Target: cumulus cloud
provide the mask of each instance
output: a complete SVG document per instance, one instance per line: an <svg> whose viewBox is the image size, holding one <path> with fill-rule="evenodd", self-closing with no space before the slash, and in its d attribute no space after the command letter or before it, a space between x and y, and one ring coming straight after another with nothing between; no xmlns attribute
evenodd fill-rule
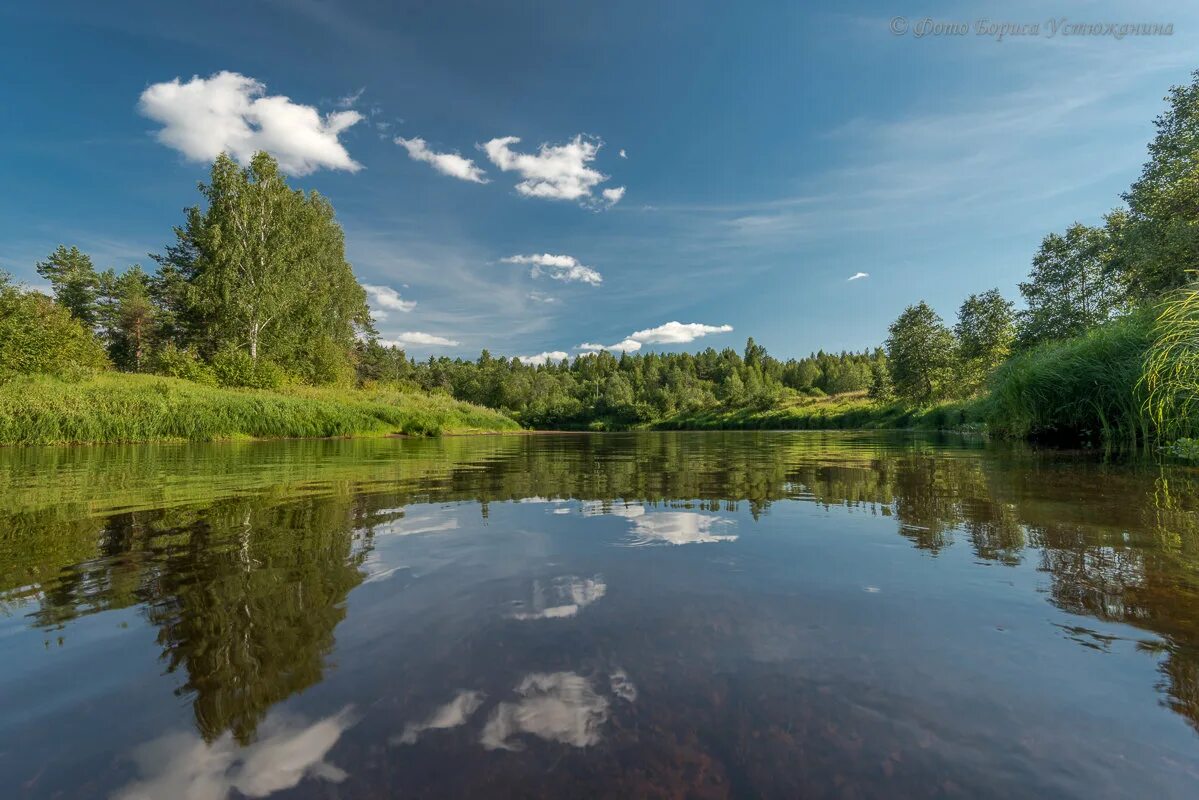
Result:
<svg viewBox="0 0 1199 800"><path fill-rule="evenodd" d="M868 278L870 273L859 271L854 274L847 279L849 281L855 281L861 279Z"/></svg>
<svg viewBox="0 0 1199 800"><path fill-rule="evenodd" d="M627 159L627 155L626 150L622 148L622 149L619 150L619 157L623 159Z"/></svg>
<svg viewBox="0 0 1199 800"><path fill-rule="evenodd" d="M245 164L256 151L264 150L275 157L284 171L293 175L305 175L322 168L358 171L362 166L353 160L339 139L340 134L364 118L357 110L342 110L322 116L314 107L295 103L285 96L267 95L264 83L235 72L223 71L206 78L195 76L185 83L178 78L149 86L140 96L139 109L143 115L164 125L155 137L163 144L177 150L190 160L211 161L224 151Z"/></svg>
<svg viewBox="0 0 1199 800"><path fill-rule="evenodd" d="M387 286L366 284L361 284L369 297L370 304L377 319L387 319L387 311L409 312L416 306L416 302L404 300L397 290Z"/></svg>
<svg viewBox="0 0 1199 800"><path fill-rule="evenodd" d="M621 185L620 187L606 188L601 193L608 206L614 205L622 199L627 188Z"/></svg>
<svg viewBox="0 0 1199 800"><path fill-rule="evenodd" d="M481 742L485 749L521 750L523 746L516 736L530 734L546 740L581 748L598 744L602 737L601 728L608 718L609 700L595 691L588 679L574 672L534 673L526 676L514 691L521 698L514 702L503 702L496 707L482 731Z"/></svg>
<svg viewBox="0 0 1199 800"><path fill-rule="evenodd" d="M565 144L553 145L544 142L535 153L520 153L511 148L522 140L514 136L495 138L483 144L482 148L491 162L504 172L516 172L523 178L515 187L521 195L546 199L586 202L592 198L592 190L609 177L590 166L603 143L599 139L579 134Z"/></svg>
<svg viewBox="0 0 1199 800"><path fill-rule="evenodd" d="M672 321L659 326L634 332L620 342L613 345L605 345L589 342L578 345L577 349L589 352L598 352L604 350L615 352L636 352L645 344L684 344L711 334L725 333L733 331L733 327L729 325L709 325L698 323L683 323Z"/></svg>
<svg viewBox="0 0 1199 800"><path fill-rule="evenodd" d="M390 346L402 348L406 346L444 346L451 347L460 345L459 341L418 331L401 332L392 338L379 338L379 343L385 347Z"/></svg>
<svg viewBox="0 0 1199 800"><path fill-rule="evenodd" d="M429 149L425 140L418 137L411 138L397 137L393 141L406 149L411 159L430 164L437 172L462 180L484 184L489 182L483 170L474 164L473 160L464 157L457 153L439 153Z"/></svg>
<svg viewBox="0 0 1199 800"><path fill-rule="evenodd" d="M415 744L423 732L430 730L446 730L463 725L482 704L485 697L483 692L471 690L462 690L450 701L437 709L422 723L409 723L405 728L403 734L390 740L390 744Z"/></svg>
<svg viewBox="0 0 1199 800"><path fill-rule="evenodd" d="M568 353L561 351L547 351L535 355L521 356L515 356L521 363L531 366L538 366L543 365L551 361L555 362L559 362L569 357Z"/></svg>
<svg viewBox="0 0 1199 800"><path fill-rule="evenodd" d="M535 278L544 274L556 280L567 282L581 282L596 286L600 285L603 279L601 274L592 268L581 264L574 256L543 253L545 254L516 255L501 259L505 263L532 265L529 274Z"/></svg>
<svg viewBox="0 0 1199 800"><path fill-rule="evenodd" d="M635 332L628 337L643 344L660 343L688 343L710 334L733 332L732 325L709 325L698 323L680 323L675 320L656 327Z"/></svg>

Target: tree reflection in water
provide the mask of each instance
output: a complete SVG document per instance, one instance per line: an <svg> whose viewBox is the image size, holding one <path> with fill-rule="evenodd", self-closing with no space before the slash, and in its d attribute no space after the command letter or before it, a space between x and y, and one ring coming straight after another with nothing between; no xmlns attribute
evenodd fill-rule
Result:
<svg viewBox="0 0 1199 800"><path fill-rule="evenodd" d="M894 518L897 533L930 557L964 545L979 562L1011 566L1031 561L1046 575L1048 600L1068 613L1135 626L1149 633L1141 649L1159 658L1164 702L1199 729L1199 487L1187 470L1149 465L1113 465L1051 453L878 435L737 433L483 438L433 441L300 442L176 449L170 447L45 454L7 453L10 481L0 487L6 508L0 540L0 602L60 636L76 616L135 606L155 625L167 670L184 675L178 690L192 699L198 732L211 744L229 732L241 744L254 741L256 728L274 704L320 681L349 593L365 579L375 531L405 532L405 507L416 503L474 501L485 517L492 503L538 498L572 501L581 513L614 513L628 518L634 540L646 543L731 542L745 535L717 514L745 507L755 519L780 501L800 501L841 513L863 513ZM581 608L603 594L595 586L579 589L567 579L562 597L528 612L554 616L546 609ZM511 704L553 701L566 678L551 675L536 679ZM503 713L489 722L495 747L507 747L522 728ZM589 700L587 718L561 735L582 741L606 709ZM574 681L570 697L591 697Z"/></svg>

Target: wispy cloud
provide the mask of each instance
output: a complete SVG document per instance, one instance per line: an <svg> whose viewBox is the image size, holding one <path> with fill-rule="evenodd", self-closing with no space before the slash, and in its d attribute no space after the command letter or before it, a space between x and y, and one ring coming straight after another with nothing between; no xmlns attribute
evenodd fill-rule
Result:
<svg viewBox="0 0 1199 800"><path fill-rule="evenodd" d="M285 172L294 175L305 175L322 168L357 172L362 166L352 159L339 139L340 135L363 118L358 111L342 110L322 116L314 107L295 103L283 95L266 95L266 84L235 72L223 71L206 78L195 76L185 83L178 78L149 86L140 96L139 111L164 126L156 135L159 141L194 161L210 161L226 151L245 164L256 151L264 150L272 154Z"/></svg>
<svg viewBox="0 0 1199 800"><path fill-rule="evenodd" d="M860 271L854 274L846 280L850 282L855 281L869 277L869 273Z"/></svg>
<svg viewBox="0 0 1199 800"><path fill-rule="evenodd" d="M594 269L582 264L574 256L543 253L545 254L515 255L501 259L505 263L531 265L530 275L535 278L545 274L556 280L564 282L580 282L595 286L600 285L603 280L602 275Z"/></svg>
<svg viewBox="0 0 1199 800"><path fill-rule="evenodd" d="M452 152L436 152L430 149L424 139L417 137L413 138L395 137L394 142L406 149L411 159L429 164L437 171L445 175L469 182L484 184L489 182L484 171L471 160Z"/></svg>
<svg viewBox="0 0 1199 800"><path fill-rule="evenodd" d="M361 87L356 91L339 98L335 101L335 105L339 108L348 109L355 107L365 91L365 87Z"/></svg>

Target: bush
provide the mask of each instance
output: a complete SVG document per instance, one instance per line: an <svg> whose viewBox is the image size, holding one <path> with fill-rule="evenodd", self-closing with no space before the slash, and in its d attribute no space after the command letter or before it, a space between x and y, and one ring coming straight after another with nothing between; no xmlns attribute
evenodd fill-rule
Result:
<svg viewBox="0 0 1199 800"><path fill-rule="evenodd" d="M245 350L229 345L220 348L212 360L212 367L218 384L223 387L271 389L280 387L285 381L286 375L278 366L263 357L256 361Z"/></svg>
<svg viewBox="0 0 1199 800"><path fill-rule="evenodd" d="M217 377L212 367L200 360L192 350L178 348L174 343L168 343L156 355L153 361L153 372L161 375L183 379L207 385L216 385Z"/></svg>
<svg viewBox="0 0 1199 800"><path fill-rule="evenodd" d="M0 273L0 381L16 375L45 374L78 379L97 370L111 367L104 348L92 332L88 330L65 309L40 293L22 291L10 283L7 275Z"/></svg>
<svg viewBox="0 0 1199 800"><path fill-rule="evenodd" d="M1075 338L1043 344L1011 358L993 375L987 420L993 432L1017 438L1035 438L1087 444L1133 445L1150 437L1152 426L1144 407L1144 391L1141 382L1142 363L1151 341L1151 320L1142 313L1115 320Z"/></svg>

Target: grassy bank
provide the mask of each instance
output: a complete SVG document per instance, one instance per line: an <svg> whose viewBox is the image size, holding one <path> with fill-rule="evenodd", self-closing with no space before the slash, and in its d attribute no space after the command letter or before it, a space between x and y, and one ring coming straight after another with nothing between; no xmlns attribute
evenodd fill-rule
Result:
<svg viewBox="0 0 1199 800"><path fill-rule="evenodd" d="M984 413L978 401L948 403L926 408L915 408L899 404L879 403L866 397L864 391L825 398L802 398L786 401L777 407L766 409L736 408L675 415L656 422L652 427L663 430L703 430L782 429L810 430L819 429L887 429L978 430L983 427Z"/></svg>
<svg viewBox="0 0 1199 800"><path fill-rule="evenodd" d="M276 391L218 388L178 379L144 375L106 373L78 382L40 376L21 377L0 385L0 445L134 442L174 440L199 441L239 438L299 438L400 433L413 435L516 430L520 427L501 413L442 396L381 390L359 390L295 387Z"/></svg>
<svg viewBox="0 0 1199 800"><path fill-rule="evenodd" d="M1142 375L1145 355L1153 339L1153 319L1143 312L1113 321L1073 338L1045 344L1010 358L992 378L987 423L996 434L1012 438L1026 438L1129 449L1153 440L1157 431L1146 409ZM1175 420L1183 433L1193 430L1188 420Z"/></svg>

